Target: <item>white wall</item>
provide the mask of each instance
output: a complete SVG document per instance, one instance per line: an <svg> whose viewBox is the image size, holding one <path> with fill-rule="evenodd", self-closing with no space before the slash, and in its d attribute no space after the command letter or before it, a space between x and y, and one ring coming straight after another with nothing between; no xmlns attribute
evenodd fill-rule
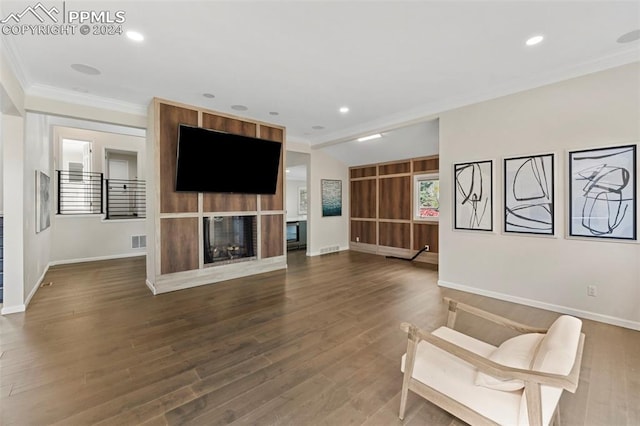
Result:
<svg viewBox="0 0 640 426"><path fill-rule="evenodd" d="M440 228L440 284L473 292L591 318L640 330L640 245L635 243L594 240L566 239L567 150L602 147L610 145L636 143L640 140L640 65L636 63L447 112L440 115L440 159L441 205ZM550 238L502 234L502 187L501 162L503 157L554 152L558 159L556 171L556 238ZM456 231L452 230L452 166L455 162L494 159L494 233ZM586 288L590 284L598 286L598 297L587 297Z"/></svg>
<svg viewBox="0 0 640 426"><path fill-rule="evenodd" d="M299 197L299 188L302 187L306 188L307 184L306 180L300 180L286 179L286 214L287 220L306 220L306 215L299 214L299 203L298 205Z"/></svg>
<svg viewBox="0 0 640 426"><path fill-rule="evenodd" d="M23 201L24 205L23 218L24 252L24 291L23 295L25 302L33 294L48 266L50 260L52 221L51 226L36 234L36 209L35 196L36 192L35 179L36 171L42 171L50 177L50 183L49 194L53 195L53 185L54 181L53 164L51 154L51 143L48 133L47 117L43 115L34 113L27 113L25 120L24 149L24 170ZM54 199L52 195L49 200L49 209L53 220L54 206Z"/></svg>
<svg viewBox="0 0 640 426"><path fill-rule="evenodd" d="M94 216L84 215L77 217L60 215L55 218L55 226L52 231L52 251L51 262L54 264L142 255L146 253L145 248L137 249L131 249L131 237L135 235L146 235L145 220L103 220L101 216Z"/></svg>
<svg viewBox="0 0 640 426"><path fill-rule="evenodd" d="M349 176L348 166L322 150L311 150L309 195L308 226L308 255L312 256L320 254L323 248L334 246L338 246L340 250L347 250L349 246ZM321 204L321 179L337 179L342 181L342 216L328 217L322 217Z"/></svg>
<svg viewBox="0 0 640 426"><path fill-rule="evenodd" d="M145 219L129 220L104 220L103 215L90 215L76 216L54 215L52 227L52 253L51 260L54 264L78 261L140 255L145 255L145 248L131 249L131 236L138 235L146 235ZM145 148L146 140L142 137L118 133L122 129L113 129L115 132L99 131L63 126L55 126L52 133L54 144L56 169L61 157L60 140L65 138L91 141L93 153L92 158L92 171L97 172L104 172L107 166L105 158L105 149L111 149L138 152L137 175L141 180L145 179Z"/></svg>
<svg viewBox="0 0 640 426"><path fill-rule="evenodd" d="M4 214L4 298L2 314L24 310L24 271L23 267L24 251L23 237L24 207L24 201L25 194L22 187L24 178L23 158L24 154L24 121L23 117L2 114L1 132L3 153L3 181L12 183L5 187L3 192Z"/></svg>

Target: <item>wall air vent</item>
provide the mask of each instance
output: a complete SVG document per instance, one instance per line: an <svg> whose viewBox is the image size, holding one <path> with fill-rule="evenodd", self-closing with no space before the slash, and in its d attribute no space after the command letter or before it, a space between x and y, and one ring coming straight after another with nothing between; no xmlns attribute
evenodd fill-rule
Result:
<svg viewBox="0 0 640 426"><path fill-rule="evenodd" d="M131 248L135 249L140 248L146 248L146 235L139 235L135 236L131 236Z"/></svg>

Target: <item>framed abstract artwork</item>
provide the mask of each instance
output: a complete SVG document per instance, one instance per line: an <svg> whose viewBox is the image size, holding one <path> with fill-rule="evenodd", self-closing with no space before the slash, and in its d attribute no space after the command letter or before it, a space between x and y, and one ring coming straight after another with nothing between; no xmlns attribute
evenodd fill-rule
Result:
<svg viewBox="0 0 640 426"><path fill-rule="evenodd" d="M555 230L554 215L554 153L504 159L504 233L521 233L547 235L553 235Z"/></svg>
<svg viewBox="0 0 640 426"><path fill-rule="evenodd" d="M306 215L307 213L307 207L308 203L307 198L307 188L305 187L299 187L298 190L298 214L301 215Z"/></svg>
<svg viewBox="0 0 640 426"><path fill-rule="evenodd" d="M323 217L334 216L342 216L342 180L335 180L321 179L321 193L322 215Z"/></svg>
<svg viewBox="0 0 640 426"><path fill-rule="evenodd" d="M636 220L637 215L636 186L636 145L623 146L574 151L569 152L569 236L614 239L637 240Z"/></svg>
<svg viewBox="0 0 640 426"><path fill-rule="evenodd" d="M454 229L466 230L493 231L493 193L492 186L493 160L454 164Z"/></svg>
<svg viewBox="0 0 640 426"><path fill-rule="evenodd" d="M35 174L36 184L35 186L36 190L35 194L36 198L35 208L36 212L36 234L46 229L50 226L51 222L50 215L51 217L50 208L51 210L50 201L50 178L48 175L41 171L36 170Z"/></svg>

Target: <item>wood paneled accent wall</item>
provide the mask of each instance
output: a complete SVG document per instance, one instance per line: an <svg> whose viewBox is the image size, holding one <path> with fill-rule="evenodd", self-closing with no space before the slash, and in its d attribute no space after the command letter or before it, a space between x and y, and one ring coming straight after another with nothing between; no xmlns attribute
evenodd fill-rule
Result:
<svg viewBox="0 0 640 426"><path fill-rule="evenodd" d="M431 263L437 263L438 243L438 223L416 220L413 211L414 207L413 192L415 175L439 172L439 156L431 156L355 167L350 168L351 244L350 249L386 255L392 255L410 257L427 244L431 247L429 253L423 254L418 260Z"/></svg>
<svg viewBox="0 0 640 426"><path fill-rule="evenodd" d="M154 99L150 107L151 114L148 139L149 155L147 164L152 168L156 184L148 201L148 220L153 223L152 247L148 252L148 285L153 286L154 292L160 293L286 267L284 231L284 181L285 129L282 127L169 101ZM176 163L179 123L246 136L262 138L282 143L280 164L276 195L175 192ZM249 215L257 217L257 260L219 266L204 265L203 218L211 216L229 216L234 215ZM242 168L242 159L233 160Z"/></svg>
<svg viewBox="0 0 640 426"><path fill-rule="evenodd" d="M171 213L194 212L198 212L198 197L196 193L175 192L175 184L176 156L178 141L178 128L179 124L186 124L194 126L198 126L198 112L195 110L191 110L171 105L161 104L159 110L159 121L160 125L159 142L160 170L169 171L174 171L173 175L167 172L160 173L160 209L161 213Z"/></svg>

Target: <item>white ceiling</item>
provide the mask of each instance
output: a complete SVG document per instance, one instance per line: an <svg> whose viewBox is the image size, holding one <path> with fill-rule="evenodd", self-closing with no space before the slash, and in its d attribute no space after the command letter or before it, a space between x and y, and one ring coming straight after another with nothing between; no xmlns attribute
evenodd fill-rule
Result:
<svg viewBox="0 0 640 426"><path fill-rule="evenodd" d="M31 95L60 96L89 104L99 98L117 99L115 104L145 111L150 99L155 96L285 125L289 139L319 144L345 140L454 107L618 65L640 60L640 41L623 44L615 42L622 34L640 28L640 1L380 1L376 2L242 1L102 1L84 2L67 0L66 9L126 11L124 29L141 31L147 39L137 44L122 36L75 35L71 36L2 36L19 75ZM22 11L34 1L2 1L2 17ZM80 74L69 67L79 63L97 67L102 73L96 76ZM541 32L546 40L534 47L525 47L524 40ZM248 111L238 113L229 107L235 104L247 105ZM62 1L43 1L44 5L62 7ZM349 114L339 114L339 106L350 106ZM206 92L216 95L212 100L201 96Z"/></svg>
<svg viewBox="0 0 640 426"><path fill-rule="evenodd" d="M353 166L386 162L389 161L435 155L439 154L439 120L431 120L380 133L381 138L361 142L353 140L327 146L322 150L339 159L349 166Z"/></svg>

